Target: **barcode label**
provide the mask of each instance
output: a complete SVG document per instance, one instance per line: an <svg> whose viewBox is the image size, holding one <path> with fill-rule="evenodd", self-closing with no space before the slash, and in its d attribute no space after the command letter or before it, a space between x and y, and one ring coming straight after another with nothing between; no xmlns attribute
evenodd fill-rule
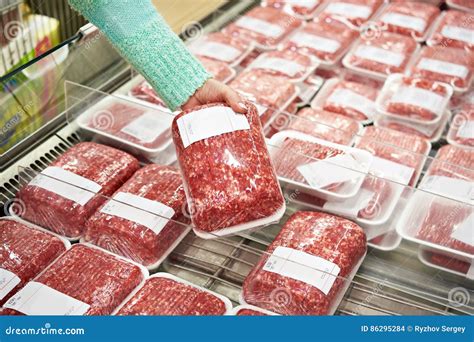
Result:
<svg viewBox="0 0 474 342"><path fill-rule="evenodd" d="M326 12L341 15L348 18L361 18L366 19L370 16L372 11L370 7L368 6L352 4L353 3L336 2L331 4L326 8Z"/></svg>
<svg viewBox="0 0 474 342"><path fill-rule="evenodd" d="M329 53L333 53L337 51L341 46L340 42L335 40L322 37L303 32L299 32L293 36L290 40L299 46L308 47L315 50Z"/></svg>
<svg viewBox="0 0 474 342"><path fill-rule="evenodd" d="M474 30L467 29L462 27L447 25L442 28L441 33L443 36L450 39L462 41L472 45L473 43L474 45Z"/></svg>
<svg viewBox="0 0 474 342"><path fill-rule="evenodd" d="M375 102L370 100L366 97L348 89L337 89L333 91L326 101L327 104L331 103L346 107L352 108L363 113L368 119L372 118L375 112Z"/></svg>
<svg viewBox="0 0 474 342"><path fill-rule="evenodd" d="M423 58L418 62L417 67L418 69L427 70L433 72L462 78L466 78L469 72L468 68L462 65L457 64L429 58Z"/></svg>
<svg viewBox="0 0 474 342"><path fill-rule="evenodd" d="M299 73L303 70L303 66L295 62L286 59L278 58L272 58L274 57L268 58L264 56L258 58L251 64L250 69L266 69L279 72L290 77L293 77Z"/></svg>
<svg viewBox="0 0 474 342"><path fill-rule="evenodd" d="M426 21L421 18L416 17L393 12L391 13L387 13L382 17L382 21L388 24L392 25L406 28L411 29L418 32L423 32L426 27Z"/></svg>
<svg viewBox="0 0 474 342"><path fill-rule="evenodd" d="M444 110L443 106L445 101L444 97L440 95L428 90L415 87L401 87L395 94L390 101L396 103L403 103L423 108L428 110L434 113L438 116L442 115Z"/></svg>
<svg viewBox="0 0 474 342"><path fill-rule="evenodd" d="M403 54L390 51L380 48L372 46L362 45L357 48L355 52L355 56L365 59L377 62L378 63L399 67L405 59L405 55Z"/></svg>
<svg viewBox="0 0 474 342"><path fill-rule="evenodd" d="M20 282L21 281L19 277L14 273L3 268L0 268L0 299L1 299L5 298L8 293L12 291Z"/></svg>
<svg viewBox="0 0 474 342"><path fill-rule="evenodd" d="M237 26L253 31L268 37L276 39L280 37L284 33L284 29L279 26L266 21L251 17L247 16L243 16L235 22Z"/></svg>
<svg viewBox="0 0 474 342"><path fill-rule="evenodd" d="M121 131L125 133L134 137L142 142L146 143L150 143L154 141L161 135L170 129L173 118L172 116L164 113L156 112L146 112L137 118L121 129Z"/></svg>

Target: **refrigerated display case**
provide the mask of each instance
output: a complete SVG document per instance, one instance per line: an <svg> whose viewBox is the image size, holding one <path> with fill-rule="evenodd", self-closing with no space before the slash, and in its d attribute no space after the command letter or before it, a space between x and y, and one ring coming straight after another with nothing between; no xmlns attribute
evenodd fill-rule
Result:
<svg viewBox="0 0 474 342"><path fill-rule="evenodd" d="M234 306L246 303L242 299L242 287L246 278L262 257L279 259L273 247L266 252L291 216L297 212L319 210L349 218L364 229L369 239L366 255L353 265L353 271L341 276L315 266L301 265L314 274L325 275L341 280L333 313L340 315L474 315L473 280L468 275L448 267L433 267L430 260L426 261L427 249L441 251L437 242L427 242L409 227L411 216L407 216L407 212L419 214L417 198L421 196L433 201L452 202L472 215L473 208L472 199L453 198L428 188L417 188L406 179L398 179L379 164L377 169L361 169L353 165L346 166L335 163L330 169L341 168L358 179L356 192L363 196L364 184L386 184L396 191L396 196L391 196L390 211L377 225L370 225L370 220L359 215L363 208L354 212L351 202L335 202L352 210L340 210L313 197L319 193L309 180L303 185L301 179L284 179L284 174L277 174L286 201L286 210L282 219L277 223L210 239L202 239L190 231L154 272L167 272L192 284L228 298ZM104 103L116 103L155 113L166 122L173 119L174 114L154 104L134 99L125 90L139 77L92 25L88 25L54 49L2 79L2 85L11 91L3 97L2 112L12 111L24 114L24 121L3 126L7 134L1 155L0 202L3 216L23 213L25 204L17 199L18 192L48 166L72 147L84 141L94 141L114 146L134 154L144 166L151 162L176 166L174 145L167 136L151 154L141 146L120 137L114 132L88 128L84 115L103 113ZM229 2L198 22L202 29L200 34L215 31L236 20L257 2ZM265 108L272 110L272 119L284 117L283 123L270 120L264 128L266 133L276 124L280 133L298 122L309 122L304 118L285 112L283 108ZM421 179L427 178L436 151L447 142L443 138L433 145L429 156L400 149L405 155L411 155L424 159L424 166L419 175ZM448 258L469 262L473 257L471 250L446 254ZM267 140L270 151L281 152L282 146L273 138ZM317 162L318 158L303 151L293 151L310 162ZM289 289L285 288L278 298L284 307ZM100 117L103 128L109 124L110 115ZM373 141L382 147L399 148L382 141ZM174 222L189 230L190 223ZM457 218L447 215L448 225ZM10 125L18 126L18 133L11 130ZM103 195L103 201L114 199ZM352 146L340 150L353 150ZM353 141L360 139L359 132ZM297 138L298 134L288 134Z"/></svg>

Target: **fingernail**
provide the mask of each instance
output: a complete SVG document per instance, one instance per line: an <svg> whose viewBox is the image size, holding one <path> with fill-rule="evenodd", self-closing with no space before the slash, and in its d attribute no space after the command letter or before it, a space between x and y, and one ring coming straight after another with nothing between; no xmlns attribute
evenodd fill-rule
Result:
<svg viewBox="0 0 474 342"><path fill-rule="evenodd" d="M243 102L239 102L238 104L242 110L247 110L246 104Z"/></svg>

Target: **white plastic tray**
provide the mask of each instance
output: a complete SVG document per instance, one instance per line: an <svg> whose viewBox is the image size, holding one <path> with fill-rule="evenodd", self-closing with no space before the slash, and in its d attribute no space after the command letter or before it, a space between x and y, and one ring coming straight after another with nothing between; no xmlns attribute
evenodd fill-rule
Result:
<svg viewBox="0 0 474 342"><path fill-rule="evenodd" d="M392 113L387 110L386 103L398 92L401 87L407 87L402 84L403 74L391 74L386 80L382 89L379 93L379 95L376 100L376 106L377 112L388 117L395 118L404 121L411 122L429 127L437 127L443 116L442 114L438 115L435 119L429 120L422 120ZM445 88L447 95L444 99L442 106L438 108L441 113L444 113L448 107L449 101L453 93L452 87L444 83L433 81L437 84Z"/></svg>
<svg viewBox="0 0 474 342"><path fill-rule="evenodd" d="M209 290L200 286L194 284L183 279L177 277L169 273L163 272L159 272L147 277L144 282L131 293L127 297L113 312L112 315L116 315L125 305L128 301L136 295L143 287L148 279L155 278L164 278L173 280L177 282L182 283L189 286L200 290L210 294L216 297L222 301L226 307L226 311L224 315L230 315L232 311L232 304L230 300L226 297L222 295Z"/></svg>
<svg viewBox="0 0 474 342"><path fill-rule="evenodd" d="M462 148L467 149L474 149L474 146L465 145L461 144L455 140L457 134L460 127L455 123L458 116L459 115L464 115L462 114L456 114L451 122L451 125L447 134L446 138L449 144Z"/></svg>
<svg viewBox="0 0 474 342"><path fill-rule="evenodd" d="M341 150L353 156L356 160L360 161L361 169L359 170L360 176L355 181L349 182L343 186L345 191L344 193L321 189L317 189L312 187L308 184L301 183L284 177L278 176L279 180L293 188L307 194L325 199L339 200L339 201L350 198L355 196L361 187L363 181L370 168L372 161L372 156L369 152L344 145L335 144L300 132L288 130L284 130L275 134L270 138L268 147L271 157L274 158L276 153L277 153L286 139L291 138L318 144Z"/></svg>
<svg viewBox="0 0 474 342"><path fill-rule="evenodd" d="M265 315L272 316L278 316L278 314L272 312L252 305L238 305L231 310L230 315L232 315L237 316L238 312L245 309L256 311L261 313Z"/></svg>
<svg viewBox="0 0 474 342"><path fill-rule="evenodd" d="M432 249L421 246L420 246L418 250L418 257L421 262L425 265L429 267L433 268L446 272L454 274L459 276L464 277L470 280L474 280L474 273L464 273L451 269L436 264L431 262L428 255L430 253L436 253L440 254L438 250L438 252ZM471 262L471 267L468 271L474 270L474 259L469 260L471 261L466 260L462 260L462 261Z"/></svg>
<svg viewBox="0 0 474 342"><path fill-rule="evenodd" d="M457 4L453 3L454 2L450 0L446 0L447 5L451 8L461 11L468 12L474 14L474 9L461 6Z"/></svg>

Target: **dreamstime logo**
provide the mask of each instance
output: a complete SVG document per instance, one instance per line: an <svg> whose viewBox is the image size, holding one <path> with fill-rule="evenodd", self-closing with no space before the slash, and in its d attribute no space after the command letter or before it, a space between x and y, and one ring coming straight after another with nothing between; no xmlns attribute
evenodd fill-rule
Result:
<svg viewBox="0 0 474 342"><path fill-rule="evenodd" d="M16 216L20 217L24 215L26 211L26 206L25 204L22 200L15 198L8 200L4 205L4 212L6 216Z"/></svg>
<svg viewBox="0 0 474 342"><path fill-rule="evenodd" d="M185 200L182 206L182 212L185 217L189 219L193 218L192 217L197 215L201 210L197 205L195 205L194 201L188 201L190 202L189 204L187 200L186 202Z"/></svg>
<svg viewBox="0 0 474 342"><path fill-rule="evenodd" d="M467 113L461 112L458 113L458 114L454 116L453 120L451 122L450 126L454 129L459 129L461 128L467 123L468 119Z"/></svg>
<svg viewBox="0 0 474 342"><path fill-rule="evenodd" d="M386 30L386 25L382 23L378 22L370 21L361 25L360 30L360 35L362 39L367 40L371 40L379 38L384 30Z"/></svg>
<svg viewBox="0 0 474 342"><path fill-rule="evenodd" d="M271 292L270 297L272 301L272 302L281 307L287 306L291 303L292 299L291 295L287 289L283 288L276 288Z"/></svg>
<svg viewBox="0 0 474 342"><path fill-rule="evenodd" d="M194 41L198 39L202 36L203 32L203 28L201 24L199 22L193 21L183 26L182 30L181 31L183 36L186 41Z"/></svg>
<svg viewBox="0 0 474 342"><path fill-rule="evenodd" d="M276 130L279 131L281 131L289 127L290 124L292 120L290 114L286 113L281 113L277 115L277 116L273 121L271 124L271 127Z"/></svg>
<svg viewBox="0 0 474 342"><path fill-rule="evenodd" d="M4 26L3 30L3 34L5 38L9 41L10 41L17 37L18 36L22 35L25 29L22 23L18 21L10 21Z"/></svg>
<svg viewBox="0 0 474 342"><path fill-rule="evenodd" d="M470 300L470 295L467 289L466 289L462 287L455 287L450 290L448 294L448 300L450 305L454 307L459 307L467 305L467 304Z"/></svg>
<svg viewBox="0 0 474 342"><path fill-rule="evenodd" d="M113 114L109 111L105 110L101 110L93 115L92 120L93 127L98 129L101 130L106 130L112 127L115 121Z"/></svg>

